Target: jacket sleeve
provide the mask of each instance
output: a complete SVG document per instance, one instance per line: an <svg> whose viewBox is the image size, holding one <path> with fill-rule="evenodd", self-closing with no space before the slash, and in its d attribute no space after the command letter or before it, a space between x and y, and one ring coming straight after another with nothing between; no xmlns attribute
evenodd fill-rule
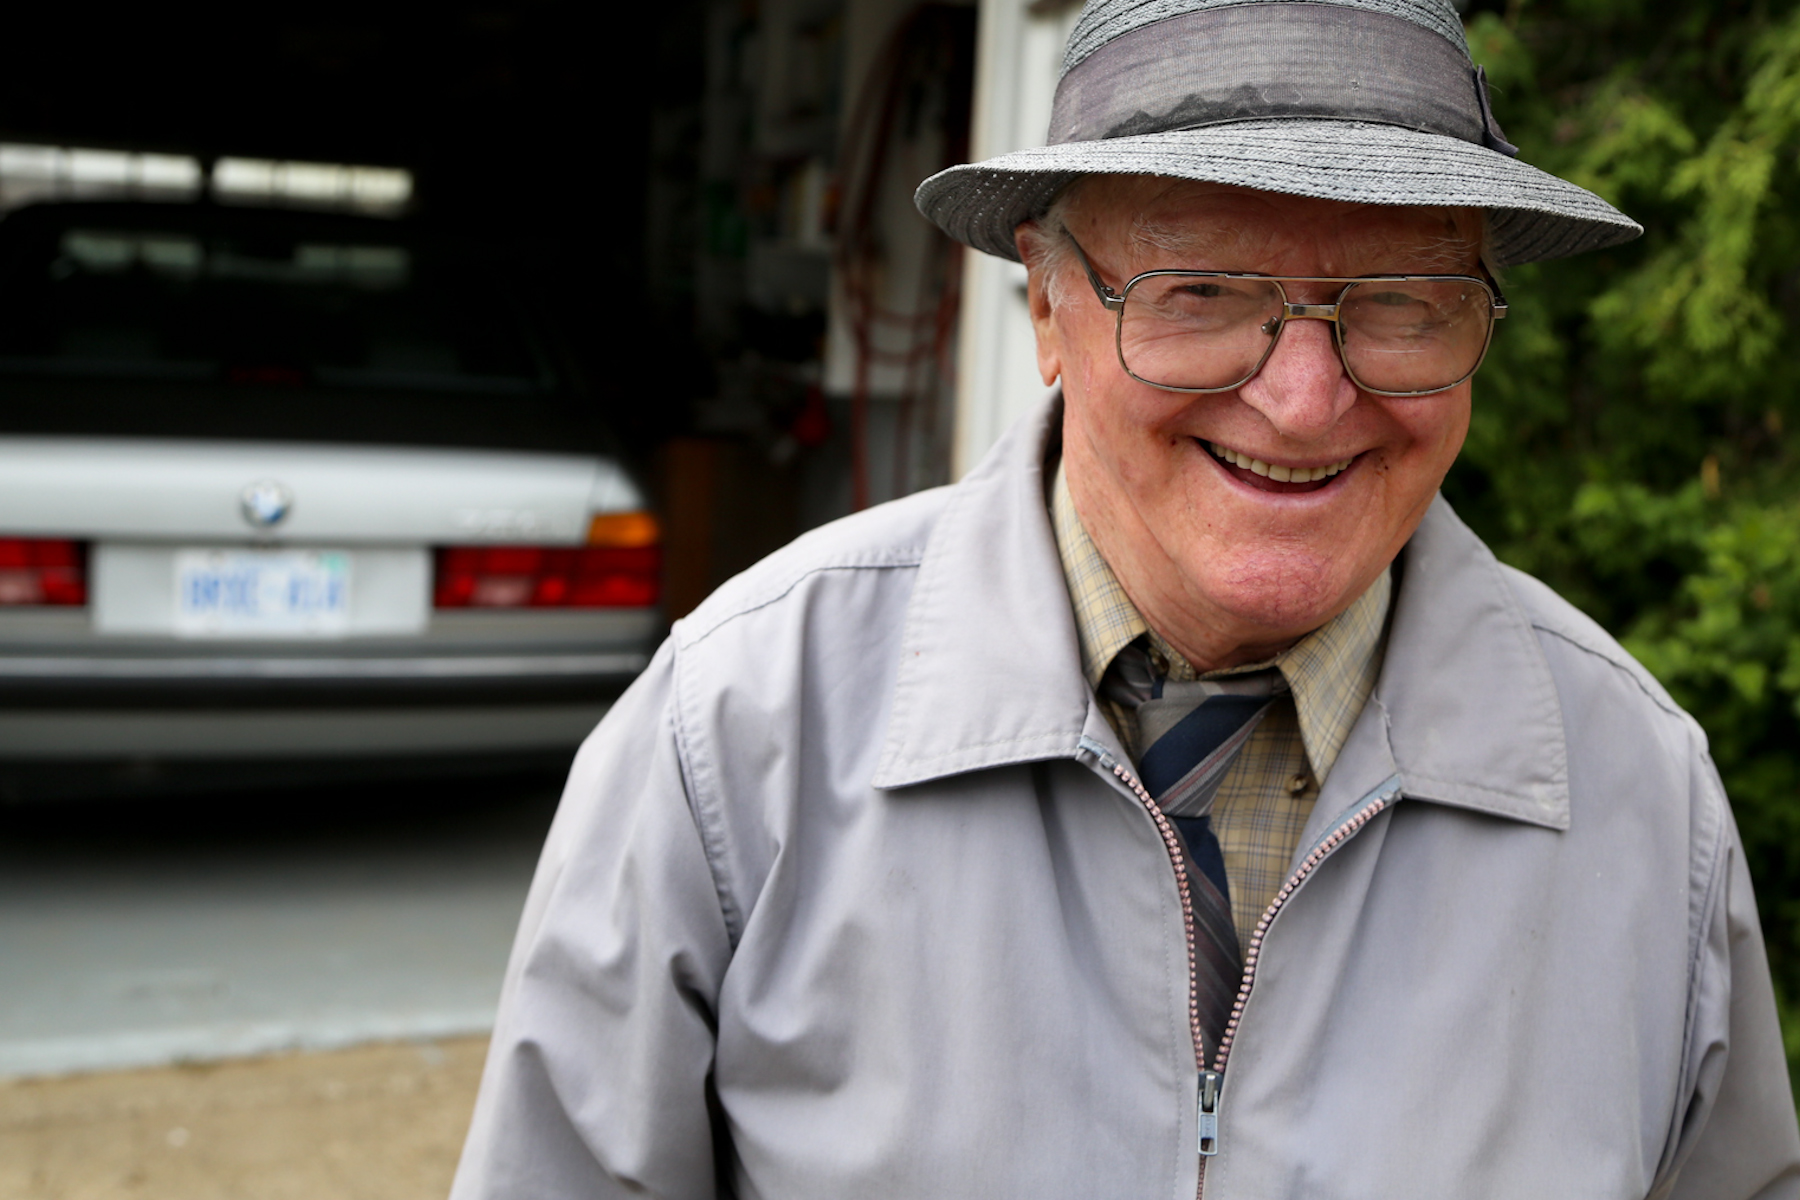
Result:
<svg viewBox="0 0 1800 1200"><path fill-rule="evenodd" d="M1789 1200L1800 1197L1800 1141L1785 1054L1752 887L1738 833L1727 812L1719 871L1722 887L1703 935L1696 981L1695 1018L1690 1037L1689 1077L1693 1082L1674 1157L1676 1174L1655 1193L1676 1200Z"/></svg>
<svg viewBox="0 0 1800 1200"><path fill-rule="evenodd" d="M731 949L715 885L689 803L675 737L672 647L667 643L579 751L535 876L507 971L495 1031L469 1135L452 1191L452 1200L562 1200L632 1196L692 1200L715 1195L715 1171L708 1094L715 1025L712 1009Z"/></svg>

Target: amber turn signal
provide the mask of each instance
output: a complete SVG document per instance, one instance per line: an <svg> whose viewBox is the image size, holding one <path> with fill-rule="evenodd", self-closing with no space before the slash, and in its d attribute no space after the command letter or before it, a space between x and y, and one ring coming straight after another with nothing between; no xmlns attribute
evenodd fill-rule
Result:
<svg viewBox="0 0 1800 1200"><path fill-rule="evenodd" d="M657 545L661 539L660 524L651 513L643 511L596 513L590 519L586 541L588 545L621 548L633 548Z"/></svg>

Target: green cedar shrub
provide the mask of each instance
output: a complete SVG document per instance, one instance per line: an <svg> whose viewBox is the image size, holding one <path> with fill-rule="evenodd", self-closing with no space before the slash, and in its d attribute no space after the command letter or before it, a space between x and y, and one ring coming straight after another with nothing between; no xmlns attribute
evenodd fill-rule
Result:
<svg viewBox="0 0 1800 1200"><path fill-rule="evenodd" d="M1614 633L1704 726L1744 837L1785 1026L1791 1075L1800 1069L1800 501L1794 478L1800 403L1800 2L1710 0L1514 0L1497 6L1475 3L1465 17L1472 52L1490 76L1496 113L1526 160L1592 189L1643 223L1645 237L1615 250L1508 270L1500 280L1513 308L1478 379L1468 444L1444 491L1502 559L1540 577Z"/></svg>

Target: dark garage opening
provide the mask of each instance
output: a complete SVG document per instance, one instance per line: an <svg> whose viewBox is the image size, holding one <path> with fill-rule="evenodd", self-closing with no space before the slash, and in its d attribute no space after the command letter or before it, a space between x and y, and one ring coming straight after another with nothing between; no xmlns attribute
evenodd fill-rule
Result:
<svg viewBox="0 0 1800 1200"><path fill-rule="evenodd" d="M651 486L667 526L668 609L677 616L725 578L813 524L948 477L949 381L959 261L946 243L905 210L919 176L964 154L973 63L973 6L830 0L677 0L647 7L520 1L485 4L268 6L200 13L125 8L104 15L44 6L16 16L12 65L0 83L0 143L188 159L215 182L245 163L347 164L409 171L413 184L400 221L411 239L473 247L540 313L591 411L564 423L446 390L442 410L391 416L414 437L531 444L612 436ZM184 436L239 431L243 409L281 407L288 361L234 360L213 407L167 416ZM310 437L335 420L328 405L289 422ZM119 198L123 205L172 199L145 183ZM223 192L201 185L172 203L211 204ZM133 414L93 413L92 421L134 431ZM18 204L17 183L0 177L0 204ZM33 421L27 391L17 390L16 421ZM493 427L500 412L517 414L517 431Z"/></svg>

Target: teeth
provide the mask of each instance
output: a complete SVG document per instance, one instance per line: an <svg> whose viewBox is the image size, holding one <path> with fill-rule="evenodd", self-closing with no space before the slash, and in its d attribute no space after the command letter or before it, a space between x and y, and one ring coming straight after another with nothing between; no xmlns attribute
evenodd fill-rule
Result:
<svg viewBox="0 0 1800 1200"><path fill-rule="evenodd" d="M1310 482L1319 481L1335 475L1348 467L1353 460L1347 459L1316 468L1292 468L1268 463L1217 444L1208 442L1207 447L1215 456L1228 463L1249 470L1255 474L1284 482Z"/></svg>

